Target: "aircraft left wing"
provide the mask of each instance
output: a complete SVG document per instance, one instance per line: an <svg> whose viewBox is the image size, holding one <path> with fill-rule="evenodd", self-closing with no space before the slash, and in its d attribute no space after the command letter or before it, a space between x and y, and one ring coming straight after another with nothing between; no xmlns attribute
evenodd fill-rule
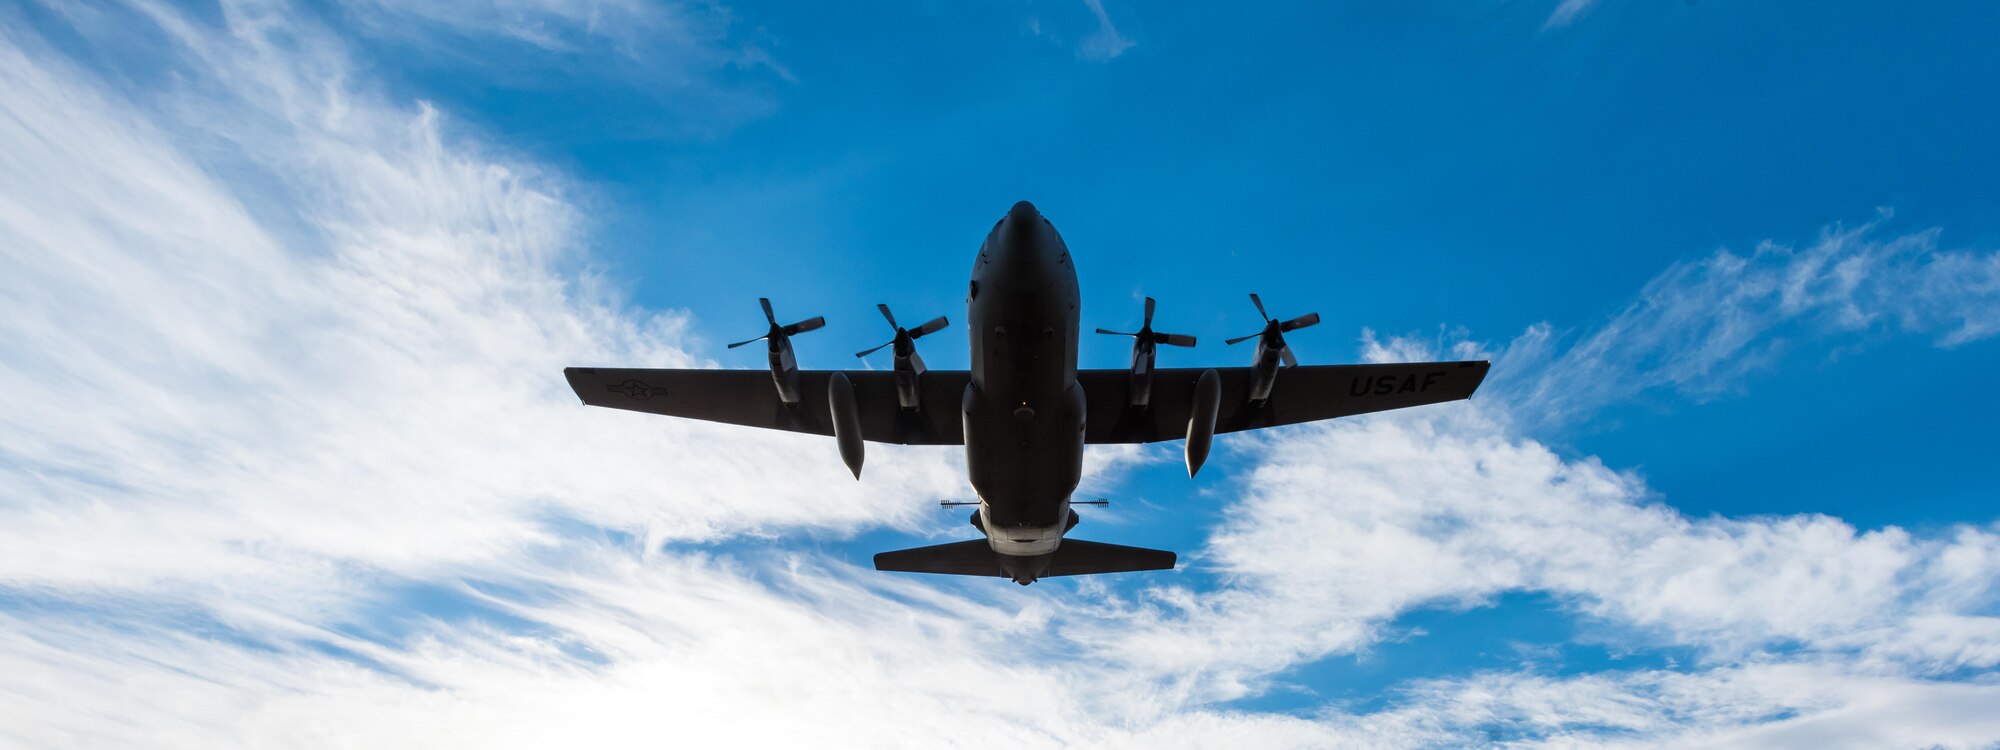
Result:
<svg viewBox="0 0 2000 750"><path fill-rule="evenodd" d="M827 383L833 371L799 370L801 403L789 406L779 399L769 370L593 368L567 367L564 374L578 397L589 405L723 423L832 436ZM959 408L969 377L968 371L930 370L918 380L922 409L907 412L899 407L893 371L842 371L853 385L863 438L868 441L914 445L958 445L964 442Z"/></svg>
<svg viewBox="0 0 2000 750"><path fill-rule="evenodd" d="M1303 366L1280 369L1268 400L1260 405L1247 401L1253 371L1247 367L1213 368L1220 376L1221 398L1215 429L1216 434L1279 426L1469 398L1486 376L1490 363L1482 361ZM1205 368L1175 368L1154 371L1148 408L1129 408L1130 373L1126 370L1079 370L1078 377L1087 401L1086 443L1145 443L1186 438L1196 385Z"/></svg>

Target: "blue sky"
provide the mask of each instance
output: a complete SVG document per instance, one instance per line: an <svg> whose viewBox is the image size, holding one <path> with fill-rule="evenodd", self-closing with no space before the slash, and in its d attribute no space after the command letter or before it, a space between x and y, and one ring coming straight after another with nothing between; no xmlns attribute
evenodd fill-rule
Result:
<svg viewBox="0 0 2000 750"><path fill-rule="evenodd" d="M662 736L761 746L843 736L855 745L1428 746L1464 744L1987 747L2000 742L1993 441L2000 397L1978 387L2000 362L2000 220L1993 211L2000 62L1987 52L2000 7L1548 1L1189 8L1078 1L858 5L511 0L134 2L26 4L0 11L0 306L0 694L0 739L24 745L580 745ZM871 306L963 322L963 285L983 230L1021 198L1049 215L1075 252L1088 327L1135 325L1142 296L1160 298L1159 327L1202 337L1202 348L1163 352L1163 365L1236 365L1249 355L1219 343L1257 327L1246 293L1326 322L1291 339L1307 362L1491 357L1495 374L1473 402L1227 439L1199 480L1183 476L1175 446L1092 450L1083 493L1113 498L1077 535L1181 551L1181 571L1038 584L878 575L869 554L973 533L936 501L970 494L954 451L877 447L857 484L825 441L580 408L558 377L564 364L761 367L758 354L721 345L762 330L755 297L831 325L797 340L806 367L841 368L888 333ZM933 368L964 366L962 327L923 342ZM1126 340L1091 337L1084 366L1122 367Z"/></svg>

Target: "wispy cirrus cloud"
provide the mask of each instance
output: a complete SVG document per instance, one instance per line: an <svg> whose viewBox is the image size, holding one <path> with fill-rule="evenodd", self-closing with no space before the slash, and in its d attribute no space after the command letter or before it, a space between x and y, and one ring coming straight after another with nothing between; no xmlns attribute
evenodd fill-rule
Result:
<svg viewBox="0 0 2000 750"><path fill-rule="evenodd" d="M1115 26L1102 0L1082 0L1082 8L1088 12L1094 28L1074 43L1073 50L1078 59L1101 62L1118 58L1137 43L1122 34ZM1041 15L1028 18L1028 27L1030 32L1060 46L1071 47L1071 36L1066 30L1067 24L1046 22Z"/></svg>
<svg viewBox="0 0 2000 750"><path fill-rule="evenodd" d="M1595 5L1598 0L1561 0L1545 21L1543 26L1544 30L1564 27L1569 25Z"/></svg>
<svg viewBox="0 0 2000 750"><path fill-rule="evenodd" d="M561 113L558 124L530 134L511 132L506 135L560 142L582 139L633 141L720 136L776 113L784 91L799 82L793 71L772 53L774 41L760 28L743 24L725 4L673 0L418 0L411 2L344 0L324 10L369 57L401 69L445 75L451 94L484 100L501 91L525 101L530 113L494 113L518 127L542 126L532 112L543 109ZM608 101L619 101L615 117L598 106Z"/></svg>
<svg viewBox="0 0 2000 750"><path fill-rule="evenodd" d="M1078 51L1079 55L1087 59L1098 60L1109 60L1118 57L1133 46L1134 42L1120 34L1113 24L1101 0L1082 0L1091 13L1098 27L1081 41Z"/></svg>
<svg viewBox="0 0 2000 750"><path fill-rule="evenodd" d="M1649 282L1627 307L1601 326L1579 333L1567 346L1553 327L1537 326L1507 346L1505 369L1496 369L1494 388L1505 393L1514 415L1536 425L1560 424L1648 391L1663 390L1702 400L1737 390L1747 374L1769 367L1792 347L1897 334L1922 336L1948 348L2000 334L2000 252L1942 249L1937 229L1890 235L1882 217L1855 227L1830 227L1803 248L1766 240L1745 256L1723 249L1699 260L1677 263Z"/></svg>
<svg viewBox="0 0 2000 750"><path fill-rule="evenodd" d="M640 78L654 85L667 84L680 88L707 87L709 76L724 68L760 69L790 80L793 75L754 39L742 35L729 8L715 4L640 0L591 0L587 2L563 2L555 0L420 0L413 2L383 2L379 0L349 0L343 6L370 35L432 46L448 40L510 42L541 55L600 61L599 75Z"/></svg>
<svg viewBox="0 0 2000 750"><path fill-rule="evenodd" d="M727 14L720 8L700 8L681 4L635 0L591 0L587 2L554 2L546 0L420 0L416 2L390 3L361 0L348 7L387 20L412 21L454 34L512 39L542 49L561 52L575 51L598 40L614 45L621 54L640 55L652 48L675 55L707 54L712 43L721 37Z"/></svg>
<svg viewBox="0 0 2000 750"><path fill-rule="evenodd" d="M570 518L654 540L697 540L799 523L834 530L912 516L911 495L952 496L961 491L953 456L881 450L866 483L836 482L838 463L802 464L777 482L758 468L790 439L578 409L559 375L564 364L606 362L699 365L679 346L683 316L626 312L586 278L565 278L553 269L575 265L581 221L562 196L563 181L453 141L443 115L428 106L395 107L348 83L351 73L330 37L287 18L284 5L229 4L219 30L161 7L141 6L180 47L179 60L199 75L161 102L120 100L56 58L11 45L0 53L8 141L42 146L8 151L12 180L0 200L7 274L4 436L7 531L0 578L18 585L153 586L163 580L212 581L261 570L278 580L305 569L340 577L350 563L411 575L547 542L546 516ZM214 165L189 157L187 145L229 149Z"/></svg>

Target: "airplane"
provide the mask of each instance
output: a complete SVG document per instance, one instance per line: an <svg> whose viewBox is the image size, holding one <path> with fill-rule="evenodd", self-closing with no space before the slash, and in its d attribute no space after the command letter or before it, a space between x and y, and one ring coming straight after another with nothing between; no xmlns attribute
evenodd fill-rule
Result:
<svg viewBox="0 0 2000 750"><path fill-rule="evenodd" d="M1135 339L1127 369L1077 369L1080 305L1078 280L1065 242L1032 204L1022 200L995 224L978 250L967 293L971 362L968 370L926 370L915 342L950 325L945 316L905 329L884 304L877 307L894 332L890 341L856 356L891 347L893 370L801 370L789 337L824 326L821 316L781 326L768 299L760 300L770 329L760 337L728 346L766 341L769 370L566 368L565 377L584 404L692 419L831 436L843 461L859 480L867 441L908 445L962 445L977 503L973 512L970 522L985 538L875 554L876 570L1003 577L1025 586L1046 577L1173 569L1174 552L1066 538L1081 518L1073 509L1085 445L1184 440L1184 458L1190 478L1206 463L1216 435L1470 398L1485 377L1488 361L1300 366L1283 335L1319 322L1317 313L1282 320L1269 317L1258 295L1251 296L1265 327L1227 344L1257 341L1249 367L1155 368L1157 345L1194 346L1194 337L1152 330L1153 299L1146 299L1144 323L1137 332L1097 331Z"/></svg>

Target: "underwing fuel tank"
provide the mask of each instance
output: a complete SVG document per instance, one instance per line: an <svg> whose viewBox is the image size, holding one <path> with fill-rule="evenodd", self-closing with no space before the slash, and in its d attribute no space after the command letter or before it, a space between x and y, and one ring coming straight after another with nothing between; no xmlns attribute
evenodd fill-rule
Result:
<svg viewBox="0 0 2000 750"><path fill-rule="evenodd" d="M851 383L844 373L835 372L830 376L828 384L828 398L832 427L842 460L858 480L865 456L865 448L856 401Z"/></svg>
<svg viewBox="0 0 2000 750"><path fill-rule="evenodd" d="M1190 478L1194 476L1205 462L1212 447L1221 396L1220 377L1214 369L1204 370L1197 382L1189 419L1185 444L1185 458Z"/></svg>

